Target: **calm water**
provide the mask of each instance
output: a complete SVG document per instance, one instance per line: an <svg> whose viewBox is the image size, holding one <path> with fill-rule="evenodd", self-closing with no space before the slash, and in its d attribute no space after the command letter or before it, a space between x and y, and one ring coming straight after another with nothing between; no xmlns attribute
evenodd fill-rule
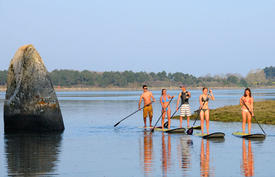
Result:
<svg viewBox="0 0 275 177"><path fill-rule="evenodd" d="M66 128L63 134L59 135L54 134L38 135L3 135L3 123L0 124L0 176L105 176L109 177L172 176L274 176L275 170L275 126L262 125L269 136L263 141L252 141L244 140L231 136L232 132L241 130L241 123L232 123L210 122L210 131L224 131L226 135L224 141L210 140L204 140L196 136L180 135L170 135L156 131L152 134L140 128L143 124L141 111L114 128L114 124L137 109L138 99L141 92L135 91L113 91L107 92L59 92L58 95ZM238 104L238 100L242 94L243 90L215 90L216 101L210 103L210 108ZM275 89L259 89L253 91L255 100L275 99ZM198 108L198 97L201 91L197 90L192 90L191 106L193 111ZM160 115L160 106L158 102L153 104L154 112L154 122ZM0 113L3 117L4 92L0 92ZM253 131L257 133L261 131L256 123L252 125ZM179 122L174 119L171 124L176 127ZM178 95L177 91L167 91L172 95ZM172 101L172 108L174 111L177 101ZM159 91L153 92L156 98L159 99Z"/></svg>

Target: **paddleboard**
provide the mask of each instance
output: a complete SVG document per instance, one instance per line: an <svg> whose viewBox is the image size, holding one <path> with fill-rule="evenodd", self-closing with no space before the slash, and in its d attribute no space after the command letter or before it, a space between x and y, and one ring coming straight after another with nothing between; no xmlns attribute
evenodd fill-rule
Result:
<svg viewBox="0 0 275 177"><path fill-rule="evenodd" d="M159 127L157 127L153 130L157 131L161 131L165 132L170 130L172 129L167 129L165 128L163 129Z"/></svg>
<svg viewBox="0 0 275 177"><path fill-rule="evenodd" d="M200 130L201 128L201 126L194 126L193 129L197 129Z"/></svg>
<svg viewBox="0 0 275 177"><path fill-rule="evenodd" d="M140 127L138 128L145 129L152 129L154 127Z"/></svg>
<svg viewBox="0 0 275 177"><path fill-rule="evenodd" d="M184 128L174 128L176 129L171 129L166 131L166 133L177 133L186 134L186 129Z"/></svg>
<svg viewBox="0 0 275 177"><path fill-rule="evenodd" d="M199 133L201 134L195 134L193 135L198 136L205 139L216 138L224 138L225 134L221 132L214 132L216 133L204 134Z"/></svg>
<svg viewBox="0 0 275 177"><path fill-rule="evenodd" d="M248 139L257 138L263 138L261 139L265 138L265 135L260 133L255 134L251 134L240 132L235 132L231 134L237 137Z"/></svg>

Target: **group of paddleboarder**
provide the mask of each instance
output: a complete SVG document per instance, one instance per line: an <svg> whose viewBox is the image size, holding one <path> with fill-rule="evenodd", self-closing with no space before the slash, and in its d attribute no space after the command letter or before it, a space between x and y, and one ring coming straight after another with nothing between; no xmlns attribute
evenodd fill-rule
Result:
<svg viewBox="0 0 275 177"><path fill-rule="evenodd" d="M209 111L208 102L211 100L215 100L212 90L205 87L202 89L202 93L199 97L199 101L200 107L198 111L197 111L200 117L201 125L201 131L204 135L204 119L206 122L206 131L209 135L209 116L210 118ZM251 91L249 88L245 88L244 95L240 98L240 102L242 113L242 117L243 119L242 128L244 134L245 132L246 119L248 123L248 133L251 134L251 119L254 115L253 106L254 99L251 95ZM183 117L187 117L187 128L190 128L189 122L191 114L191 109L189 104L189 100L191 97L191 92L187 91L185 85L180 85L181 91L178 95L177 103L175 113L180 109L180 128L182 128L182 121ZM146 129L146 120L149 115L149 121L150 121L149 125L152 129L152 124L153 112L152 103L156 101L152 93L148 89L148 85L143 85L143 92L140 97L138 107L141 111L141 102L144 101L143 114L144 126ZM161 124L161 128L164 129L165 127L165 116L167 116L168 124L167 128L170 129L171 121L171 112L170 103L175 96L171 96L167 93L167 89L162 89L161 92L160 102L162 110L161 111L161 117L162 119Z"/></svg>

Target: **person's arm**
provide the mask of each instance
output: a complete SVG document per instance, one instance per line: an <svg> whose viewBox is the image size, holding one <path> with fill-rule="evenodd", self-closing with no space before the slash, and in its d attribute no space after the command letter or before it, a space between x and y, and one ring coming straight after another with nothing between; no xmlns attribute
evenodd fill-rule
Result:
<svg viewBox="0 0 275 177"><path fill-rule="evenodd" d="M215 99L214 95L213 94L212 90L210 90L210 99L214 101Z"/></svg>
<svg viewBox="0 0 275 177"><path fill-rule="evenodd" d="M168 95L168 99L171 99L175 97L176 96L172 96Z"/></svg>
<svg viewBox="0 0 275 177"><path fill-rule="evenodd" d="M156 101L151 91L151 97L153 100L154 103Z"/></svg>
<svg viewBox="0 0 275 177"><path fill-rule="evenodd" d="M251 98L251 111L253 117L254 115L254 100L255 99Z"/></svg>
<svg viewBox="0 0 275 177"><path fill-rule="evenodd" d="M178 110L179 103L180 101L181 93L179 93L177 101L176 109Z"/></svg>
<svg viewBox="0 0 275 177"><path fill-rule="evenodd" d="M140 107L142 100L142 99L143 98L141 94L138 106L138 109L142 109Z"/></svg>
<svg viewBox="0 0 275 177"><path fill-rule="evenodd" d="M243 103L244 101L242 96L240 99L240 105L243 106Z"/></svg>
<svg viewBox="0 0 275 177"><path fill-rule="evenodd" d="M200 105L200 109L202 109L203 105L202 99L202 95L200 95L199 100Z"/></svg>
<svg viewBox="0 0 275 177"><path fill-rule="evenodd" d="M163 109L164 109L164 105L162 101L162 95L160 98L160 103Z"/></svg>
<svg viewBox="0 0 275 177"><path fill-rule="evenodd" d="M188 98L191 98L191 94L188 90L187 94L188 92Z"/></svg>

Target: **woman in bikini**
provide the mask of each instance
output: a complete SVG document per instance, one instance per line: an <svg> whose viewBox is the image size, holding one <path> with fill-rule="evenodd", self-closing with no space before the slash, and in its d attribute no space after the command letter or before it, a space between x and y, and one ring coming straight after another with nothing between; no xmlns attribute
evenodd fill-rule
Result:
<svg viewBox="0 0 275 177"><path fill-rule="evenodd" d="M204 87L202 90L203 94L200 95L199 100L200 104L200 108L201 112L200 110L201 127L202 135L204 132L204 117L206 121L206 124L207 134L209 134L209 110L208 105L209 99L214 100L215 100L215 98L212 92L212 90L209 90L210 94L208 94L208 89Z"/></svg>
<svg viewBox="0 0 275 177"><path fill-rule="evenodd" d="M167 95L167 91L166 89L162 89L162 96L160 97L160 101L162 108L162 129L164 129L164 125L165 113L167 114L168 122L168 129L170 129L170 120L171 112L170 105L168 105L170 100L168 99L172 99L174 96Z"/></svg>
<svg viewBox="0 0 275 177"><path fill-rule="evenodd" d="M243 121L242 125L243 133L245 133L245 129L246 119L247 117L248 127L248 133L251 134L251 117L254 116L253 106L254 100L252 96L251 95L251 90L248 88L246 88L244 92L244 94L241 98L240 101L240 105L242 106L241 110L242 108L242 115ZM248 106L248 110L247 108Z"/></svg>

